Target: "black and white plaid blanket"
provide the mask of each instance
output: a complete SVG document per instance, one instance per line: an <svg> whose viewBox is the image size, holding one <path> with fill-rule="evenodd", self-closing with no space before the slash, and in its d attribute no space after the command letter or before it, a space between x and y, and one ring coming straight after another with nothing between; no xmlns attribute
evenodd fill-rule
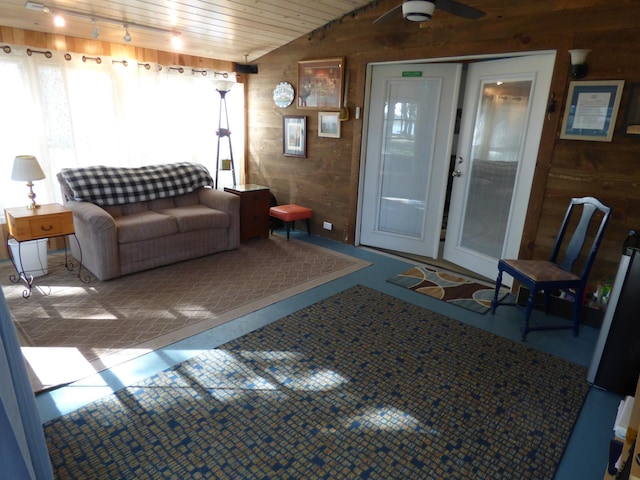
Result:
<svg viewBox="0 0 640 480"><path fill-rule="evenodd" d="M183 162L171 164L154 165L132 168L128 168L101 166L62 169L60 174L68 185L73 195L73 200L90 202L103 206L124 204L175 196L193 191L200 187L212 185L213 181L207 169L199 164Z"/></svg>

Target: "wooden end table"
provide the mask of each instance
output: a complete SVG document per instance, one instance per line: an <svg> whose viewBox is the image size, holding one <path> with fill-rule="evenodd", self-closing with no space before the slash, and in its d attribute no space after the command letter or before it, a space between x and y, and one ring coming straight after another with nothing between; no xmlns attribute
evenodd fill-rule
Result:
<svg viewBox="0 0 640 480"><path fill-rule="evenodd" d="M14 258L9 244L11 238L18 242L18 250L22 242L46 238L65 237L65 266L69 271L73 271L74 267L67 253L67 236L74 236L81 257L82 257L80 245L75 234L72 211L59 204L46 204L34 209L23 207L5 208L5 215L8 227L7 244L7 249L11 260L18 275L11 275L10 279L14 284L23 281L27 285L22 297L26 298L30 296L34 281L34 277L25 272L22 263L22 256L19 254L19 262ZM78 276L83 283L89 283L90 276L81 277L82 259L79 258Z"/></svg>
<svg viewBox="0 0 640 480"><path fill-rule="evenodd" d="M224 191L238 195L240 198L240 239L241 243L245 243L251 238L258 237L265 238L269 238L269 216L270 200L269 187L253 184L245 184L232 187L225 187Z"/></svg>

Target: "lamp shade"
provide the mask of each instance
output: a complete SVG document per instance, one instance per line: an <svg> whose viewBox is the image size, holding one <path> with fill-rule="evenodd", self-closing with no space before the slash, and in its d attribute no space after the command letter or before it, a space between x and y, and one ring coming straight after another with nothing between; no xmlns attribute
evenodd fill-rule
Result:
<svg viewBox="0 0 640 480"><path fill-rule="evenodd" d="M236 82L232 80L224 79L218 79L214 80L214 85L216 89L220 92L226 92L230 90Z"/></svg>
<svg viewBox="0 0 640 480"><path fill-rule="evenodd" d="M588 67L586 63L586 58L588 54L591 50L587 49L573 49L569 51L571 59L571 76L575 79L580 79L585 77L588 72Z"/></svg>
<svg viewBox="0 0 640 480"><path fill-rule="evenodd" d="M585 63L587 56L591 51L590 49L571 49L569 51L571 59L571 65L581 65Z"/></svg>
<svg viewBox="0 0 640 480"><path fill-rule="evenodd" d="M15 156L11 178L17 181L31 181L44 179L45 175L38 162L36 157L28 155Z"/></svg>

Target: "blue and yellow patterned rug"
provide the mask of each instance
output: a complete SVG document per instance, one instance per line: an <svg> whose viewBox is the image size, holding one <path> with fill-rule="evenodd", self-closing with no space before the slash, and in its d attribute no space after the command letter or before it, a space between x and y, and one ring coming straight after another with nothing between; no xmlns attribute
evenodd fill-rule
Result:
<svg viewBox="0 0 640 480"><path fill-rule="evenodd" d="M431 312L370 288L356 286L62 417L44 424L45 434L57 479L159 479L433 479L466 478L475 479L552 479L588 390L585 368Z"/></svg>

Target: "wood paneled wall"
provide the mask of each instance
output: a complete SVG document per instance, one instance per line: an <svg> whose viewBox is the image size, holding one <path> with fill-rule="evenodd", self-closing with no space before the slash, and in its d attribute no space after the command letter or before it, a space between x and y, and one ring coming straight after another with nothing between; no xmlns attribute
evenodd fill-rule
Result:
<svg viewBox="0 0 640 480"><path fill-rule="evenodd" d="M363 122L354 118L355 106L364 107L366 65L370 63L532 51L557 50L557 57L551 88L557 101L556 110L545 121L521 251L521 258L547 258L570 197L593 195L613 208L613 217L591 277L593 282L613 278L620 258L622 242L631 228L640 228L640 137L627 137L622 134L630 83L640 82L639 1L572 0L531 2L516 0L508 2L488 0L473 3L489 13L484 20L470 21L439 13L425 28L399 20L373 26L373 20L398 2L383 1L311 35L303 37L259 59L259 74L248 78L248 181L268 185L280 203L298 203L314 209L312 233L349 243L354 243ZM272 91L279 81L288 81L297 88L297 61L344 56L350 73L349 96L350 120L341 123L341 139L317 137L317 112L297 109L296 104L281 110L272 102ZM562 140L559 136L569 82L570 57L567 51L572 48L591 48L588 58L589 73L584 80L626 80L612 143ZM282 115L308 115L308 158L295 158L282 156ZM322 229L322 221L333 222L334 230L330 232Z"/></svg>

